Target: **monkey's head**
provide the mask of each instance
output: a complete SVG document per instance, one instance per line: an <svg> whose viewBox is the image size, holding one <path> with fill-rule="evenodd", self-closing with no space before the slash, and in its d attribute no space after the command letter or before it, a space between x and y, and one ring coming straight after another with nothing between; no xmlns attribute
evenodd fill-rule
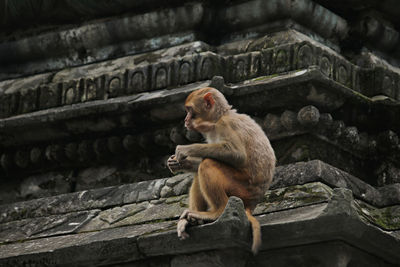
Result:
<svg viewBox="0 0 400 267"><path fill-rule="evenodd" d="M185 120L185 127L190 130L195 130L200 132L204 132L210 129L206 127L201 127L199 126L202 124L205 126L205 123L214 123L218 121L222 116L228 112L231 108L223 94L216 89L211 87L207 87L195 91L190 94L187 98L185 102L185 109L187 113Z"/></svg>

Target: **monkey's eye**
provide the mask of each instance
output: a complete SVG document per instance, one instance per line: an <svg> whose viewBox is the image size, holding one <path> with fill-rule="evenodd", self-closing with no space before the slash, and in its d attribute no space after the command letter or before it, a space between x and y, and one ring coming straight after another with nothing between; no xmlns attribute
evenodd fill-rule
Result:
<svg viewBox="0 0 400 267"><path fill-rule="evenodd" d="M194 119L196 118L197 114L193 112L191 112L191 118Z"/></svg>

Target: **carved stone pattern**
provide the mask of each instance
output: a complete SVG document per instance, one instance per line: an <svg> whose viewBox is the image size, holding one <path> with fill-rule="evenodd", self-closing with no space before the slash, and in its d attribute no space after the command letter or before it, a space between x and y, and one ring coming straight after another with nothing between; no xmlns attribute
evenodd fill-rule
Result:
<svg viewBox="0 0 400 267"><path fill-rule="evenodd" d="M43 85L37 88L11 94L4 94L0 96L2 104L0 108L0 117L4 118L17 114L53 107L94 100L105 99L174 86L209 79L216 75L222 75L227 83L237 82L263 75L269 75L304 68L317 64L323 74L352 89L369 96L384 94L396 99L400 99L400 80L399 75L387 69L377 68L372 70L359 68L349 62L307 42L283 46L232 56L221 56L207 51L193 57L187 56L182 59L129 69L114 74L68 81L57 84ZM318 54L317 63L313 54Z"/></svg>

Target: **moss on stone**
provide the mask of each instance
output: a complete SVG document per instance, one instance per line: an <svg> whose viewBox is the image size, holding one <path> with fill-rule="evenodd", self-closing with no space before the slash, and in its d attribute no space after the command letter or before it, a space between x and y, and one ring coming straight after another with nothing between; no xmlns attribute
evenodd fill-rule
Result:
<svg viewBox="0 0 400 267"><path fill-rule="evenodd" d="M176 223L172 222L171 221L171 225L166 227L157 229L141 234L142 238L144 236L152 235L153 234L167 232L175 229L176 227ZM147 224L158 223L154 221L153 221L152 222L148 222L145 224ZM166 220L158 222L159 223L167 221Z"/></svg>
<svg viewBox="0 0 400 267"><path fill-rule="evenodd" d="M257 206L256 213L260 214L261 213L283 210L290 208L305 206L312 204L315 204L323 202L327 202L331 198L332 191L329 187L318 182L301 185L298 185L281 188L274 190L268 191L265 195L262 203Z"/></svg>
<svg viewBox="0 0 400 267"><path fill-rule="evenodd" d="M356 203L357 210L359 214L363 218L367 221L382 228L386 230L400 230L400 206L394 206L382 208L376 208L364 202L357 200Z"/></svg>
<svg viewBox="0 0 400 267"><path fill-rule="evenodd" d="M165 200L165 204L171 204L179 202L181 202L181 201L185 196L186 195L183 195L179 196L175 196L169 197L166 199Z"/></svg>
<svg viewBox="0 0 400 267"><path fill-rule="evenodd" d="M365 95L360 92L356 91L353 88L351 91L352 95L353 94L358 97L359 97L368 102L372 102L371 98ZM363 91L362 88L361 91Z"/></svg>
<svg viewBox="0 0 400 267"><path fill-rule="evenodd" d="M291 186L280 189L269 191L267 193L264 197L264 202L278 202L290 199L295 200L303 200L308 202L312 202L317 199L328 199L329 192L325 187L322 192L321 190L315 190L324 186L323 184L316 182L318 183L312 183L303 185L299 185Z"/></svg>

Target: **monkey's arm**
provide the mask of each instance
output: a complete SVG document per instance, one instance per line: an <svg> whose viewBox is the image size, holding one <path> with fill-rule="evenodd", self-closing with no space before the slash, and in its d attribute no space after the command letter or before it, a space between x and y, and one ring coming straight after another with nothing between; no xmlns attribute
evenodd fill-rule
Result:
<svg viewBox="0 0 400 267"><path fill-rule="evenodd" d="M211 158L234 166L241 167L245 165L247 157L246 150L241 139L233 128L231 119L227 116L223 117L216 123L205 121L196 122L197 126L206 128L210 131L210 135L216 137L214 138L220 141L216 143L205 144L177 145L175 154L178 161L180 161L187 157Z"/></svg>
<svg viewBox="0 0 400 267"><path fill-rule="evenodd" d="M173 174L175 174L179 172L197 172L200 164L203 159L202 158L194 157L188 157L179 161L177 159L175 155L173 155L169 157L167 161L167 165L170 170Z"/></svg>
<svg viewBox="0 0 400 267"><path fill-rule="evenodd" d="M233 143L229 142L220 142L222 143L210 144L203 144L181 145L176 147L176 157L179 162L187 157L191 157L210 158L224 162L230 165L237 166L239 167L244 165L246 160L246 153L244 148Z"/></svg>

